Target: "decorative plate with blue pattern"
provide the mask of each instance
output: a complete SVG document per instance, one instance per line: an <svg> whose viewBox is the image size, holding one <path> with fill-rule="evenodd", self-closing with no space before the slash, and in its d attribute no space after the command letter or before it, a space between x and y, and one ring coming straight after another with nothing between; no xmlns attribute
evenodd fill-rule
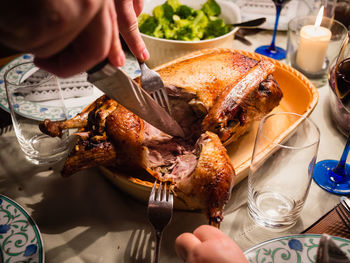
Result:
<svg viewBox="0 0 350 263"><path fill-rule="evenodd" d="M58 120L62 119L61 112L62 111L58 111L54 105L50 105L50 103L40 102L31 101L23 99L20 105L22 106L17 109L21 115L31 119L39 120L43 120L43 114L39 114L44 110L46 119L49 115L49 119L54 120ZM79 113L88 105L103 94L101 91L94 87L93 91L91 95L82 97L65 99L65 104L67 108L68 119L73 117ZM8 70L14 66L25 62L29 62L33 60L33 56L28 54L20 56L9 63L0 69L0 107L9 112L9 110L4 81L4 76L7 70ZM122 68L129 76L133 78L139 75L140 73L139 67L136 59L130 53L126 53L126 63ZM21 78L25 72L18 72L18 76L15 77Z"/></svg>
<svg viewBox="0 0 350 263"><path fill-rule="evenodd" d="M44 263L44 251L42 239L38 228L34 221L22 207L14 201L7 197L0 194L0 262L21 262Z"/></svg>
<svg viewBox="0 0 350 263"><path fill-rule="evenodd" d="M306 234L304 235L298 235L286 236L270 240L259 244L245 251L244 253L250 263L269 263L267 262L276 263L285 263L289 262L294 263L313 263L315 262L317 250L321 235L311 234ZM341 250L350 258L350 240L338 237L332 237L332 238Z"/></svg>

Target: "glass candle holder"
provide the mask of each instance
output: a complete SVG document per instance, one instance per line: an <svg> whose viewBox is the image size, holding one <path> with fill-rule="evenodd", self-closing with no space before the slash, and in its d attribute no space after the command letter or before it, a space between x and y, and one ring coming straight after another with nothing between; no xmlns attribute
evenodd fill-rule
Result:
<svg viewBox="0 0 350 263"><path fill-rule="evenodd" d="M319 27L314 26L316 20L316 16L305 16L303 17L297 17L291 20L288 25L287 52L286 62L293 67L302 73L317 85L324 85L327 81L327 75L330 63L339 53L341 45L347 34L347 30L345 26L336 20L324 16Z"/></svg>

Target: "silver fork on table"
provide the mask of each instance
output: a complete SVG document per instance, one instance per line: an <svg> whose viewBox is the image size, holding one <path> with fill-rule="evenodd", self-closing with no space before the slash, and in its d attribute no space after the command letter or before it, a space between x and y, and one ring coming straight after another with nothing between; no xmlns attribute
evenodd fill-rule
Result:
<svg viewBox="0 0 350 263"><path fill-rule="evenodd" d="M346 197L342 196L341 198L340 196L340 204L337 205L335 209L336 212L340 218L343 222L346 227L347 227L349 232L350 232L350 207L347 202L348 199Z"/></svg>
<svg viewBox="0 0 350 263"><path fill-rule="evenodd" d="M141 71L141 75L140 80L142 88L161 106L171 115L171 111L167 92L163 82L160 76L157 72L150 69L149 69L147 65L143 62L138 61Z"/></svg>
<svg viewBox="0 0 350 263"><path fill-rule="evenodd" d="M0 127L0 137L3 133L4 134L8 132L12 131L13 127L11 124L9 125L7 125L3 127Z"/></svg>
<svg viewBox="0 0 350 263"><path fill-rule="evenodd" d="M162 186L162 182L155 181L149 199L148 207L147 212L149 221L153 225L155 233L156 239L156 245L154 255L154 263L158 263L159 261L160 248L163 230L168 225L171 220L173 212L173 195L169 189L165 183L163 188ZM157 186L158 182L159 184L158 189Z"/></svg>

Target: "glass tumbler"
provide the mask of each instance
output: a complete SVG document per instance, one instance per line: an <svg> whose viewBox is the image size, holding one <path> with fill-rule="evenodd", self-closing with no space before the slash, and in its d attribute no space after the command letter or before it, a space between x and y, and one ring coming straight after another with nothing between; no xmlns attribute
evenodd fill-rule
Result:
<svg viewBox="0 0 350 263"><path fill-rule="evenodd" d="M337 56L339 52L343 42L347 35L347 30L345 26L334 19L323 17L321 23L320 27L324 29L320 31L329 31L330 39L326 40L319 36L311 30L311 33L316 35L306 35L306 28L314 25L316 20L316 16L307 16L303 17L296 17L290 20L288 24L287 49L286 63L295 68L314 82L318 87L327 83L327 75L330 64Z"/></svg>
<svg viewBox="0 0 350 263"><path fill-rule="evenodd" d="M302 208L307 197L312 179L313 170L316 160L320 136L318 127L312 121L306 117L295 113L282 112L280 113L273 113L264 117L260 122L256 137L248 179L248 210L249 214L254 221L261 226L276 230L282 231L293 226L297 221L300 215Z"/></svg>
<svg viewBox="0 0 350 263"><path fill-rule="evenodd" d="M66 109L62 95L58 78L51 74L38 68L31 62L16 64L6 72L4 76L5 85L9 107L13 124L17 139L24 154L27 160L36 165L44 165L56 163L68 154L68 131L64 131L60 137L51 137L43 133L39 127L40 122L46 119L51 119L55 116L59 116L58 120L64 120L67 118Z"/></svg>

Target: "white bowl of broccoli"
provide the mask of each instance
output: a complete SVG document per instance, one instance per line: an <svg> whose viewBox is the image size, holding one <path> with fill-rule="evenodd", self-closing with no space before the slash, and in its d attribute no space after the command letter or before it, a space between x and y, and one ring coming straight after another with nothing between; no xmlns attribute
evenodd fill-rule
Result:
<svg viewBox="0 0 350 263"><path fill-rule="evenodd" d="M150 59L146 62L150 67L154 67L191 52L202 49L211 48L232 48L234 34L239 28L230 26L230 24L241 22L241 18L240 11L237 5L232 2L225 0L146 0L142 14L138 18L141 35L150 53Z"/></svg>

